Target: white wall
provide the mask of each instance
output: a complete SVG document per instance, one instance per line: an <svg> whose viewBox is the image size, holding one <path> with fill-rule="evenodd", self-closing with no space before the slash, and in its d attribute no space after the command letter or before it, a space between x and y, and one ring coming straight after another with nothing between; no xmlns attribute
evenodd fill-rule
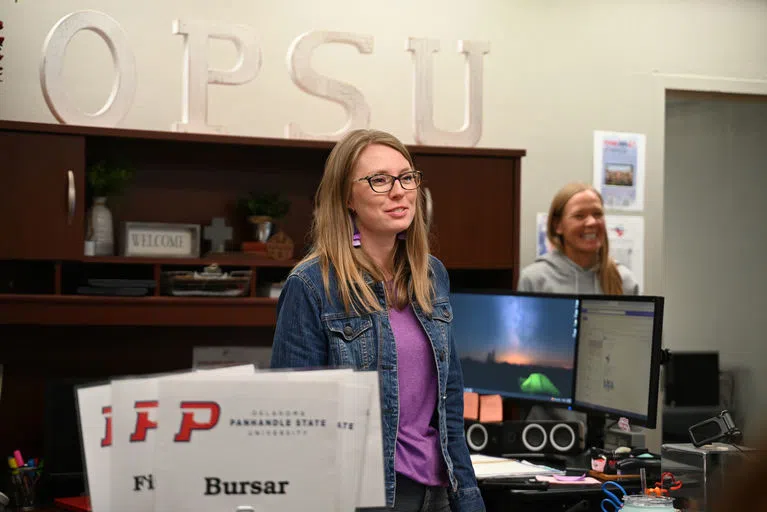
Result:
<svg viewBox="0 0 767 512"><path fill-rule="evenodd" d="M664 76L726 77L736 83L767 79L767 3L760 0L708 0L704 1L638 0L434 0L374 2L288 0L281 2L258 0L232 0L226 4L204 0L126 1L118 0L23 0L3 3L0 17L5 23L5 82L0 85L0 119L56 122L44 103L39 84L40 51L47 32L62 16L79 9L96 9L115 17L127 33L137 60L138 90L131 110L122 127L167 130L181 117L182 38L171 34L171 21L177 17L249 24L258 31L263 53L262 73L252 82L239 87L210 87L209 121L226 126L232 134L280 137L291 120L311 131L333 131L344 120L339 106L303 94L290 81L284 60L291 41L306 30L323 29L371 34L375 39L373 55L361 55L348 46L328 46L315 52L314 67L325 74L351 83L363 91L372 108L372 124L412 143L412 62L404 48L407 37L439 38L443 48L437 58L436 119L441 127L457 130L463 117L463 60L454 51L457 39L489 40L492 51L485 57L484 124L480 146L522 148L529 152L523 163L522 191L521 264L532 262L535 248L535 213L546 210L554 190L569 180L591 180L592 131L596 129L647 133L645 293L664 293L663 184ZM108 52L95 35L79 34L71 45L64 74L76 103L95 110L107 96L112 78ZM225 43L211 44L213 66L232 66L235 53Z"/></svg>
<svg viewBox="0 0 767 512"><path fill-rule="evenodd" d="M764 195L767 184L767 103L727 99L680 99L672 94L667 107L665 158L665 235L667 283L665 289L666 298L665 345L674 350L719 350L722 368L736 371L736 412L747 439L755 439L767 416L767 333L764 328L764 313L767 309L767 273L764 268L767 249L767 202Z"/></svg>

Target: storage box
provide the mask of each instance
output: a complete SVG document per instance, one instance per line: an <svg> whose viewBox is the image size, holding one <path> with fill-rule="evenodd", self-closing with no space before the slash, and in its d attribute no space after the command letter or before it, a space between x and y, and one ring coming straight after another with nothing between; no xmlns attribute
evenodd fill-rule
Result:
<svg viewBox="0 0 767 512"><path fill-rule="evenodd" d="M735 470L744 459L743 452L752 450L741 446L737 447L721 443L715 443L697 448L688 442L683 444L663 444L661 448L661 471L673 473L674 477L682 482L682 486L679 490L671 491L671 496L682 498L675 503L680 510L706 512L711 511L712 500L721 487L723 478L728 473ZM656 482L648 482L648 486Z"/></svg>

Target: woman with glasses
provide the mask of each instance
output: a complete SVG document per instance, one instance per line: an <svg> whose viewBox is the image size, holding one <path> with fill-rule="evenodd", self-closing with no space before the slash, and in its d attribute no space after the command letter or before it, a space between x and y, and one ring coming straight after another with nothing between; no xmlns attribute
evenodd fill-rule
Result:
<svg viewBox="0 0 767 512"><path fill-rule="evenodd" d="M376 130L355 130L338 142L330 154L316 195L311 252L290 272L277 305L278 315L272 355L272 368L321 367L347 367L380 372L385 485L388 510L427 512L455 511L472 512L485 510L475 477L463 431L463 380L453 338L448 275L442 263L429 254L422 176L404 145L392 135Z"/></svg>

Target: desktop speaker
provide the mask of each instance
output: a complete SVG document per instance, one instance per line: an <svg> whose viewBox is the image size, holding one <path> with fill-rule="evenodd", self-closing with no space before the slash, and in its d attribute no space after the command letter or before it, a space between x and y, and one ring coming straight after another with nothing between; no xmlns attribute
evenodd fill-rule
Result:
<svg viewBox="0 0 767 512"><path fill-rule="evenodd" d="M585 428L582 422L547 420L543 421L509 421L494 423L483 423L472 421L465 422L465 429L467 444L472 452L490 455L517 454L574 454L581 453L585 448Z"/></svg>

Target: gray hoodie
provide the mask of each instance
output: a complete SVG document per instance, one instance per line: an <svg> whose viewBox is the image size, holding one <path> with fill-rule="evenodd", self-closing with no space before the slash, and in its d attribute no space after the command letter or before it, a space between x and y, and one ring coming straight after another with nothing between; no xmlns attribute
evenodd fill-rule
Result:
<svg viewBox="0 0 767 512"><path fill-rule="evenodd" d="M555 249L550 252L536 259L534 263L524 268L521 272L517 289L524 292L575 294L603 294L596 269L584 269L564 255L561 251ZM623 295L639 295L639 287L631 271L625 266L619 263L618 267L623 283Z"/></svg>

